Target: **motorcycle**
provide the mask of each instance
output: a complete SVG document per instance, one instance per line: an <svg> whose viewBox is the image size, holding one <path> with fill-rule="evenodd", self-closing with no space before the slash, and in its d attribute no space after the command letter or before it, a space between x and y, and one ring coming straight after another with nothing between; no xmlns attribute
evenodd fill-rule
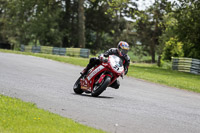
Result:
<svg viewBox="0 0 200 133"><path fill-rule="evenodd" d="M94 97L98 97L108 86L112 85L112 83L116 81L116 80L120 75L123 79L124 73L124 69L122 60L117 56L115 55L109 55L108 59L102 59L100 64L92 68L86 75L87 76L80 76L76 82L75 83L73 89L76 94L82 94L83 92L88 93L92 93L90 94Z"/></svg>

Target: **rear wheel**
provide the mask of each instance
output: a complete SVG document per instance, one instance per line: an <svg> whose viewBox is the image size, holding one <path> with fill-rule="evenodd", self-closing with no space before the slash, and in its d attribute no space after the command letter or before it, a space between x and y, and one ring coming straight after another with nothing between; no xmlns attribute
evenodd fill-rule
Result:
<svg viewBox="0 0 200 133"><path fill-rule="evenodd" d="M79 77L79 78L75 83L73 89L76 94L82 94L83 92L83 90L81 88L80 81L81 77Z"/></svg>
<svg viewBox="0 0 200 133"><path fill-rule="evenodd" d="M109 84L111 80L112 79L108 76L106 77L105 77L103 81L99 84L96 84L94 85L92 93L91 93L93 97L97 97L98 96L106 89Z"/></svg>

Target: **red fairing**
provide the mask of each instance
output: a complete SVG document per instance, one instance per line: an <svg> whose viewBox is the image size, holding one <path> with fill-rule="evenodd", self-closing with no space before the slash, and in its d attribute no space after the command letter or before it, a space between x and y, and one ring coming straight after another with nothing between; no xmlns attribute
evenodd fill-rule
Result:
<svg viewBox="0 0 200 133"><path fill-rule="evenodd" d="M118 77L123 75L124 72L123 63L122 61L122 66L119 67L119 64L114 63L116 62L115 59L117 60L120 60L120 57L119 59L115 56L113 54L111 57L110 55L107 62L103 62L99 65L92 69L89 74L85 77L80 79L80 81L81 89L85 92L91 92L96 84L101 84L101 82L104 82L105 77L109 76L110 78L111 76L111 80L108 86L112 84Z"/></svg>
<svg viewBox="0 0 200 133"><path fill-rule="evenodd" d="M98 82L100 84L106 75L103 74L99 79Z"/></svg>

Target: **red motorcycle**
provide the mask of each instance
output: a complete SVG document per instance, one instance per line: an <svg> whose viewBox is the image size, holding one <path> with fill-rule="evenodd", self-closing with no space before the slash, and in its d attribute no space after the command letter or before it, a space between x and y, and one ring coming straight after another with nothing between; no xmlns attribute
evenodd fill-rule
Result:
<svg viewBox="0 0 200 133"><path fill-rule="evenodd" d="M120 76L123 78L124 73L124 69L122 60L117 56L113 55L111 55L107 58L109 59L104 59L102 60L100 65L96 66L89 71L86 76L80 76L79 78L75 83L73 89L76 94L82 94L83 92L87 93L91 93L92 96L96 97L98 96L110 85Z"/></svg>

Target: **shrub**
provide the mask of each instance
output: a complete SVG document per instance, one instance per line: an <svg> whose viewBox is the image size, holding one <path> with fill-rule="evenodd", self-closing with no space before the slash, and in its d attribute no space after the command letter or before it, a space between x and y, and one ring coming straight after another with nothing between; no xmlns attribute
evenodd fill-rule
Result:
<svg viewBox="0 0 200 133"><path fill-rule="evenodd" d="M165 60L171 60L171 57L183 57L184 55L183 47L183 43L178 41L178 39L176 38L169 38L171 39L167 42L165 44L164 50L162 56L164 61Z"/></svg>

